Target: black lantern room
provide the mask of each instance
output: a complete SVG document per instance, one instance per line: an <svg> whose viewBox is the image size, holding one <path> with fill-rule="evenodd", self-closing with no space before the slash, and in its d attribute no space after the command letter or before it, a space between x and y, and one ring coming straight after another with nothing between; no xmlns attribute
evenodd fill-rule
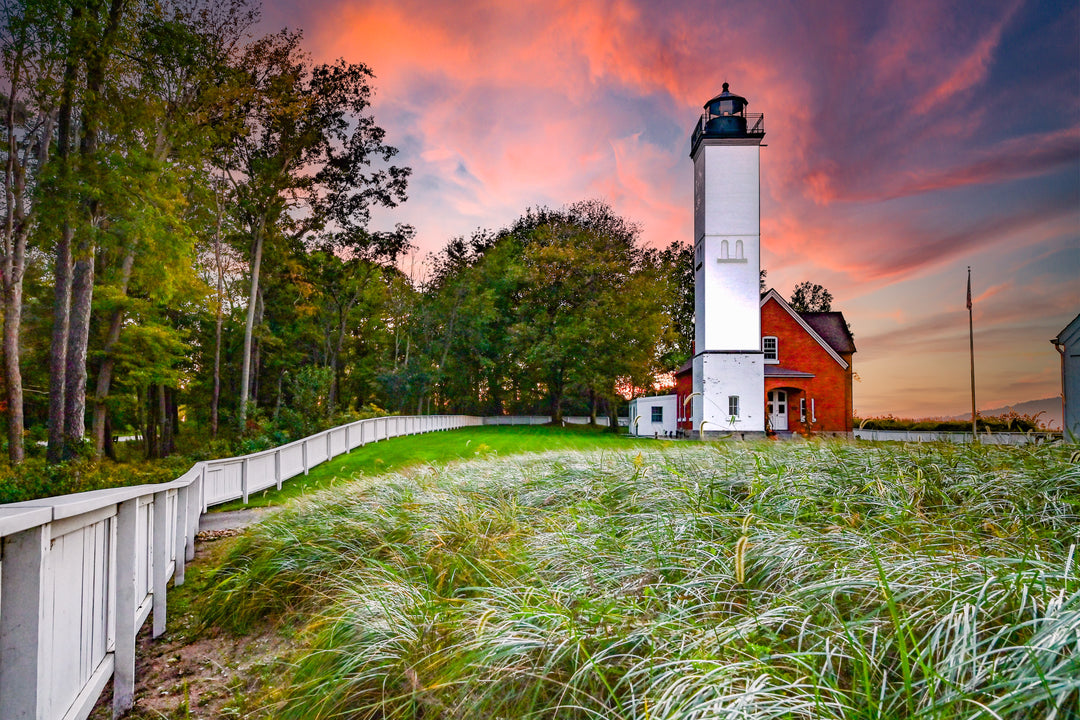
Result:
<svg viewBox="0 0 1080 720"><path fill-rule="evenodd" d="M692 152L702 138L761 139L764 135L763 114L750 114L746 112L748 100L729 91L729 85L726 81L722 86L722 92L704 104L704 111L692 137Z"/></svg>
<svg viewBox="0 0 1080 720"><path fill-rule="evenodd" d="M727 135L742 135L746 133L747 127L746 118L744 114L748 101L744 98L729 92L729 84L725 82L722 87L722 92L704 105L707 118L705 125L705 132L710 134Z"/></svg>

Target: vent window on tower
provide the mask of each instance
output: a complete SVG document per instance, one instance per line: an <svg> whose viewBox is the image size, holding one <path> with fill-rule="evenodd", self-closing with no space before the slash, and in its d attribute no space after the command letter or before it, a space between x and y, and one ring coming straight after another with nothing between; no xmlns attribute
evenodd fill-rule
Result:
<svg viewBox="0 0 1080 720"><path fill-rule="evenodd" d="M729 244L728 240L724 239L721 243L720 256L721 259L729 259Z"/></svg>
<svg viewBox="0 0 1080 720"><path fill-rule="evenodd" d="M779 362L778 355L778 338L774 336L766 336L762 338L762 349L765 362L775 364Z"/></svg>
<svg viewBox="0 0 1080 720"><path fill-rule="evenodd" d="M735 247L735 258L740 259L744 259L744 245L742 239L736 240Z"/></svg>

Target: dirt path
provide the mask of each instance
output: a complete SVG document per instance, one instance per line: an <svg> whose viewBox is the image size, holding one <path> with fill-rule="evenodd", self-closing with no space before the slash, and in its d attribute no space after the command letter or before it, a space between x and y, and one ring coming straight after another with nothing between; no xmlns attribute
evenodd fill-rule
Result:
<svg viewBox="0 0 1080 720"><path fill-rule="evenodd" d="M238 530L259 521L264 515L271 511L271 508L246 508L240 510L206 513L199 520L199 533L210 532L216 532L226 530Z"/></svg>
<svg viewBox="0 0 1080 720"><path fill-rule="evenodd" d="M166 635L151 641L149 621L144 625L137 639L135 708L125 718L132 720L211 720L224 717L260 717L265 714L268 690L274 679L286 671L292 643L272 623L256 629L248 635L237 637L213 628L201 628L198 623L198 605L209 578L245 527L257 522L275 508L251 508L234 511L209 513L201 517L196 538L196 558L187 566L188 584L169 590L169 614ZM111 720L111 683L99 700L88 720Z"/></svg>

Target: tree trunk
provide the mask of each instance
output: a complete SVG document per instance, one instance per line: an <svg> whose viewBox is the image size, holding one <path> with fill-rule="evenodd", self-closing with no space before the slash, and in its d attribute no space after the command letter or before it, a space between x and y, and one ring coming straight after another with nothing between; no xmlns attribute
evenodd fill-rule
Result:
<svg viewBox="0 0 1080 720"><path fill-rule="evenodd" d="M251 409L254 411L258 406L258 401L260 389L261 369L261 349L262 347L260 339L255 338L253 342L252 360L251 403ZM255 326L262 325L264 309L262 289L260 288L257 296Z"/></svg>
<svg viewBox="0 0 1080 720"><path fill-rule="evenodd" d="M83 441L85 434L86 389L87 381L87 350L89 334L94 277L94 248L91 242L85 240L79 244L79 258L74 265L71 295L71 307L65 376L65 398L64 423L65 446L70 454Z"/></svg>
<svg viewBox="0 0 1080 720"><path fill-rule="evenodd" d="M343 346L346 329L346 320L348 309L341 309L339 313L337 335L335 343L331 353L329 365L331 372L331 381L328 396L328 417L333 417L339 393L339 359Z"/></svg>
<svg viewBox="0 0 1080 720"><path fill-rule="evenodd" d="M143 427L143 432L144 452L147 459L153 459L156 447L155 414L151 409L152 402L151 398L152 394L152 386L146 385L145 395L140 387L138 394L138 406L142 415Z"/></svg>
<svg viewBox="0 0 1080 720"><path fill-rule="evenodd" d="M168 456L172 439L171 424L168 412L167 391L164 383L158 385L158 417L159 439L157 457L164 458Z"/></svg>
<svg viewBox="0 0 1080 720"><path fill-rule="evenodd" d="M560 373L552 379L549 387L551 410L551 420L552 424L561 426L563 422L562 407L562 402L565 389L563 380Z"/></svg>
<svg viewBox="0 0 1080 720"><path fill-rule="evenodd" d="M96 456L100 457L104 451L107 432L107 411L106 400L109 393L115 362L112 352L119 338L123 323L124 313L123 309L117 309L113 315L103 349L104 358L98 374L94 396L92 431ZM121 295L126 295L134 261L134 251L130 249L122 262Z"/></svg>
<svg viewBox="0 0 1080 720"><path fill-rule="evenodd" d="M72 273L71 244L74 232L69 220L65 219L55 249L54 284L54 310L50 349L49 386L49 407L47 463L59 463L66 454L64 447L65 375ZM73 129L73 101L78 73L73 40L66 51L65 68L58 114L58 155L61 177L68 181L71 173L70 161ZM81 7L77 3L72 6L71 24L74 28L81 19Z"/></svg>
<svg viewBox="0 0 1080 720"><path fill-rule="evenodd" d="M221 351L223 320L223 273L221 257L221 238L222 208L219 200L214 250L217 273L217 301L215 335L213 386L211 405L211 438L217 438L219 425L219 410L221 386Z"/></svg>
<svg viewBox="0 0 1080 720"><path fill-rule="evenodd" d="M20 363L19 331L21 322L22 282L24 268L25 236L22 230L26 223L23 214L24 207L22 199L25 188L25 173L17 161L18 149L15 114L25 38L25 29L19 41L17 54L13 64L5 121L8 142L4 181L6 208L4 235L3 280L4 326L2 348L4 359L4 377L8 409L7 432L10 464L17 465L23 462L25 453L23 433L24 429L23 393Z"/></svg>
<svg viewBox="0 0 1080 720"><path fill-rule="evenodd" d="M114 461L116 461L115 445L113 441L113 430L111 420L106 414L104 421L104 452L105 456Z"/></svg>
<svg viewBox="0 0 1080 720"><path fill-rule="evenodd" d="M618 434L619 432L618 415L618 403L609 398L604 400L605 401L609 423L608 431Z"/></svg>
<svg viewBox="0 0 1080 720"><path fill-rule="evenodd" d="M278 420L282 403L283 381L285 373L284 370L278 377L276 398L273 416L275 422Z"/></svg>
<svg viewBox="0 0 1080 720"><path fill-rule="evenodd" d="M94 234L88 229L80 240L74 266L71 294L71 311L66 351L67 359L64 398L64 427L65 443L69 452L83 442L85 434L85 422L87 371L86 365L95 272L95 251ZM103 100L107 62L125 5L126 0L111 0L106 26L99 41L88 48L86 67L86 82L87 90L81 115L83 135L79 153L88 162L95 163L100 139L100 122L106 109ZM85 208L92 223L100 222L100 202L93 198L86 202Z"/></svg>
<svg viewBox="0 0 1080 720"><path fill-rule="evenodd" d="M256 229L253 246L250 286L243 344L241 382L238 416L239 429L242 434L246 429L248 402L251 380L252 340L256 308L256 303L259 286L259 277L263 248L263 225L265 221L261 219Z"/></svg>

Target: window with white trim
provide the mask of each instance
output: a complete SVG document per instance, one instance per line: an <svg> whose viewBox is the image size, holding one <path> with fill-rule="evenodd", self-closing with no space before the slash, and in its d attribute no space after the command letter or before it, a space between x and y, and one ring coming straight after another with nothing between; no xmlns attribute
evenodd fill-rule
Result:
<svg viewBox="0 0 1080 720"><path fill-rule="evenodd" d="M652 406L651 411L651 419L653 423L663 423L663 406Z"/></svg>
<svg viewBox="0 0 1080 720"><path fill-rule="evenodd" d="M765 362L774 364L779 362L778 357L778 338L775 336L766 336L762 338L762 349Z"/></svg>
<svg viewBox="0 0 1080 720"><path fill-rule="evenodd" d="M807 410L806 397L800 399L799 403L800 418L800 422L805 423L807 419L806 410Z"/></svg>
<svg viewBox="0 0 1080 720"><path fill-rule="evenodd" d="M729 415L733 418L739 417L739 396L728 396L729 410Z"/></svg>

